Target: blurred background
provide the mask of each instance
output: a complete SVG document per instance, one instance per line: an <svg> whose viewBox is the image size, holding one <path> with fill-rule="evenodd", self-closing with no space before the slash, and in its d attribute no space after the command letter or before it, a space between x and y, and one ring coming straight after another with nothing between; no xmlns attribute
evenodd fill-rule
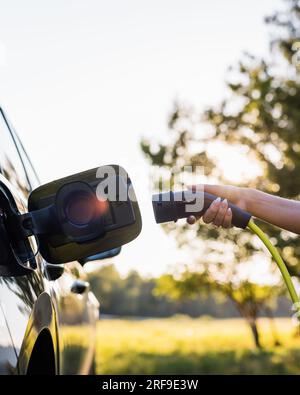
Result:
<svg viewBox="0 0 300 395"><path fill-rule="evenodd" d="M162 227L155 225L151 205L151 194L156 186L150 171L155 165L166 170L187 165L204 166L204 175L199 181L228 183L256 188L298 200L300 188L300 3L295 0L262 0L255 3L244 0L211 1L181 0L147 1L129 0L95 1L64 0L42 3L35 0L7 2L0 0L0 101L16 128L43 182L102 165L114 163L124 166L133 179L143 216L143 231L139 238L123 248L121 254L110 260L85 265L94 292L101 303L101 318L98 325L97 373L300 373L300 332L291 319L291 306L276 268L257 239L248 233L235 230L221 231L199 223L189 228L182 222ZM265 224L260 224L280 249L296 284L300 276L300 251L298 237Z"/></svg>

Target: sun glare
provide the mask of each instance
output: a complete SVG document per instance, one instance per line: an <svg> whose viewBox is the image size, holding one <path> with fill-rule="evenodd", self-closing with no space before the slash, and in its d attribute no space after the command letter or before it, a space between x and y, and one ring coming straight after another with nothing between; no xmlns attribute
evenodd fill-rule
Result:
<svg viewBox="0 0 300 395"><path fill-rule="evenodd" d="M208 152L216 161L218 166L222 171L223 177L230 182L238 184L239 183L246 183L261 175L262 173L262 169L259 164L254 158L250 156L246 149L242 151L236 147L232 147L226 146L222 143L217 143L210 147L209 146Z"/></svg>

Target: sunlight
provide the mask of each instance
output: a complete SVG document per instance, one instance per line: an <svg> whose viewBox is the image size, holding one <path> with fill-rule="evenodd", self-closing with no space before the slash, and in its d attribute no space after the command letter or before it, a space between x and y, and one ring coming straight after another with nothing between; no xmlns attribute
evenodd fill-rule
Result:
<svg viewBox="0 0 300 395"><path fill-rule="evenodd" d="M242 149L232 146L228 146L223 143L219 142L211 145L208 149L208 154L215 159L219 168L222 169L222 174L225 179L234 184L245 183L249 182L255 178L262 175L262 169L258 162L248 152L247 147L245 147L241 150Z"/></svg>

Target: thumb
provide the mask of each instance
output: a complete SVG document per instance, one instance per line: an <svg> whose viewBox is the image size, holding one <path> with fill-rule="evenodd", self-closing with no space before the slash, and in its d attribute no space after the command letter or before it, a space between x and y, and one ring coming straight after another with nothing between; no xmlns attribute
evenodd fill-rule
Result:
<svg viewBox="0 0 300 395"><path fill-rule="evenodd" d="M218 197L225 198L229 198L228 190L227 190L226 186L217 185L209 184L200 184L196 185L189 185L188 188L189 190L202 191L215 195Z"/></svg>

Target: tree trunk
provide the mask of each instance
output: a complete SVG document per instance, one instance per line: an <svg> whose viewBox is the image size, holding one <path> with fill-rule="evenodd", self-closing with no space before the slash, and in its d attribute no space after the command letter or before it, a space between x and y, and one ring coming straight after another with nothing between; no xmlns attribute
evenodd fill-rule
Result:
<svg viewBox="0 0 300 395"><path fill-rule="evenodd" d="M260 338L256 320L256 315L249 315L249 312L246 311L241 304L237 303L234 298L230 297L241 316L242 317L246 320L250 327L254 342L256 348L262 348L260 341Z"/></svg>
<svg viewBox="0 0 300 395"><path fill-rule="evenodd" d="M254 343L257 349L258 348L262 348L260 341L259 331L258 330L256 320L250 320L248 321L253 337Z"/></svg>
<svg viewBox="0 0 300 395"><path fill-rule="evenodd" d="M281 344L279 340L279 335L278 337L277 329L275 323L274 316L272 310L268 308L265 309L266 314L269 319L270 327L272 334L274 344L275 348L276 346L280 346Z"/></svg>

